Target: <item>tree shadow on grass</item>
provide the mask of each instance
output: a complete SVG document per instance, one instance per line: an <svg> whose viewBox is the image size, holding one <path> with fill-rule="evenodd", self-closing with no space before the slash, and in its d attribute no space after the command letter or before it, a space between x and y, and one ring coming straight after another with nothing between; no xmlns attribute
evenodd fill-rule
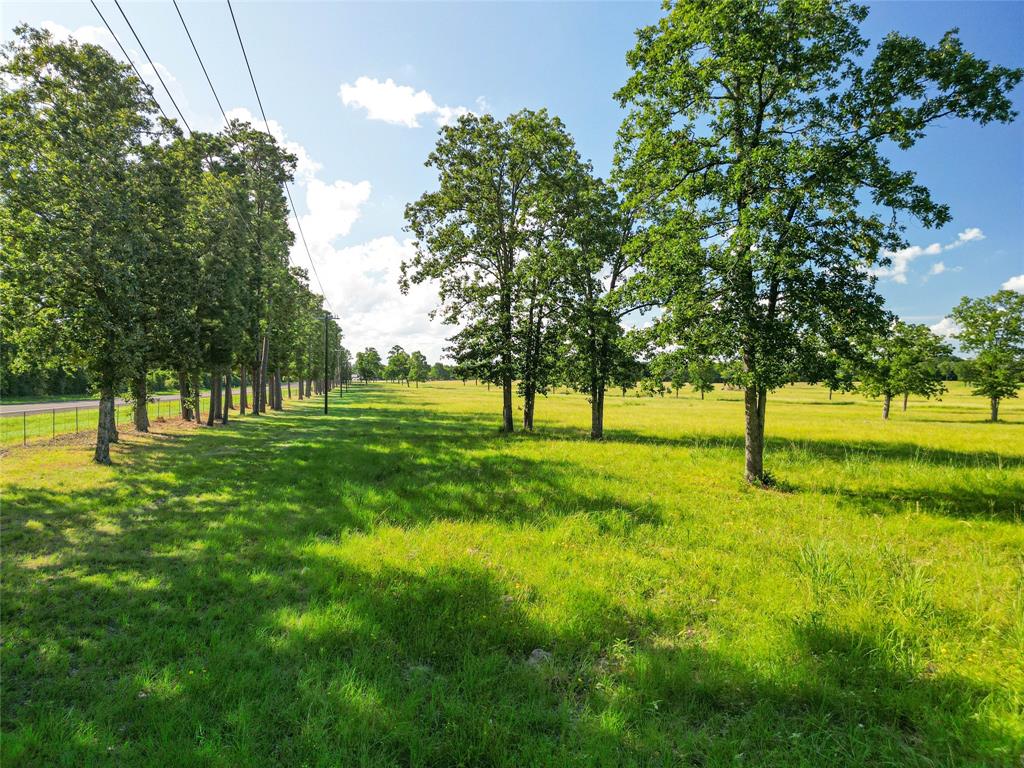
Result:
<svg viewBox="0 0 1024 768"><path fill-rule="evenodd" d="M1013 737L977 715L984 703L1006 694L965 680L906 668L877 638L808 621L794 625L798 651L776 672L755 669L695 638L679 642L679 633L648 615L633 615L608 595L590 594L571 607L572 619L553 625L539 618L545 614L495 570L477 562L356 565L330 547L305 549L289 562L268 558L260 541L231 554L208 544L204 549L170 556L150 555L132 563L144 583L98 578L94 569L44 570L42 578L24 579L15 571L17 596L6 617L17 629L5 648L5 746L10 762L126 765L157 764L173 755L175 764L423 766L439 765L732 766L742 752L745 765L993 765L1013 759ZM551 657L530 663L534 648L544 648ZM27 619L32 619L33 636L20 636Z"/></svg>
<svg viewBox="0 0 1024 768"><path fill-rule="evenodd" d="M910 511L931 515L937 515L961 519L983 519L1019 523L1024 519L1024 482L1007 483L995 488L985 488L963 482L947 484L944 488L879 490L865 490L861 488L845 488L838 493L838 504L862 514L885 515L900 514Z"/></svg>
<svg viewBox="0 0 1024 768"><path fill-rule="evenodd" d="M798 452L833 461L909 461L939 466L1024 468L1024 456L1007 456L994 451L959 451L926 447L913 443L886 441L859 441L853 442L817 439L791 439L767 435L766 439L765 456L767 463L774 456L783 456L787 453ZM723 435L700 433L668 437L626 429L615 428L606 430L604 442L649 445L682 448L690 450L744 450L743 434ZM575 441L589 441L589 437L579 428L546 426L536 432L538 436L548 439Z"/></svg>
<svg viewBox="0 0 1024 768"><path fill-rule="evenodd" d="M981 518L1017 522L1024 516L1024 481L1015 482L1007 473L1007 481L993 488L964 474L958 470L995 470L1008 473L1024 470L1024 457L1008 456L992 451L974 452L927 448L911 443L818 440L767 438L765 452L766 468L778 471L778 489L790 492L826 493L837 497L841 504L857 511L870 514L904 513L909 508L920 512L957 518ZM952 474L941 479L941 487L901 488L890 490L865 490L862 482L842 485L842 465L872 464L916 464L938 469L955 470ZM627 445L650 445L685 449L691 451L721 451L736 454L737 473L742 466L743 436L695 434L664 438L631 430L613 429L606 433L605 442ZM802 466L808 457L835 463L838 486L809 486L801 482L800 474L787 471L787 467ZM579 430L567 427L546 427L536 433L538 438L572 441L589 440Z"/></svg>
<svg viewBox="0 0 1024 768"><path fill-rule="evenodd" d="M760 765L995 764L1012 760L1013 739L976 715L984 702L1005 695L961 679L904 668L878 639L819 624L796 624L797 659L786 659L784 675L752 667L694 637L682 643L680 630L648 614L633 615L612 595L577 591L566 615L556 620L497 569L457 556L440 564L354 564L333 544L344 531L367 531L380 521L411 527L444 519L542 525L554 514L619 506L615 498L579 493L568 465L486 454L499 437L481 437L478 420L400 409L407 422L354 401L341 415L313 422L300 410L224 429L202 430L120 446L121 465L108 485L72 495L27 485L7 486L4 501L4 764L111 764L332 765L734 765L737 753ZM553 655L535 666L526 662L535 647ZM446 486L453 478L470 489L461 495Z"/></svg>

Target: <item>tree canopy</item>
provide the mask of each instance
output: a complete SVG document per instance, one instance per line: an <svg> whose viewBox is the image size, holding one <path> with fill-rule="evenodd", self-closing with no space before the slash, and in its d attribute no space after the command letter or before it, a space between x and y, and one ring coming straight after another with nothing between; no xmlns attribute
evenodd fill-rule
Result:
<svg viewBox="0 0 1024 768"><path fill-rule="evenodd" d="M791 0L768 5L737 1L678 0L657 24L641 29L627 60L634 72L616 97L629 111L618 136L615 177L643 228L634 246L645 248L644 271L631 286L639 298L655 300L663 309L656 326L662 342L677 344L702 355L741 360L746 414L746 478L751 482L764 482L763 441L767 392L800 377L810 347L835 348L841 340L881 328L887 320L868 269L886 260L879 254L906 246L899 213L934 228L950 220L948 208L934 200L912 171L896 169L892 158L915 145L935 122L950 116L979 122L1010 121L1015 115L1007 93L1021 80L1022 71L992 65L966 51L954 30L933 44L892 32L872 51L860 28L868 9L848 2L810 3Z"/></svg>

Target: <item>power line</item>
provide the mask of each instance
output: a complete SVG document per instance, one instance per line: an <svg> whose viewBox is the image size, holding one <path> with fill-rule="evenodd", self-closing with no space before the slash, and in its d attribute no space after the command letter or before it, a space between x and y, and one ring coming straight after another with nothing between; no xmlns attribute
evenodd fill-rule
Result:
<svg viewBox="0 0 1024 768"><path fill-rule="evenodd" d="M253 86L262 117L269 132L269 124L255 80L247 54L233 10L230 0L226 0L232 20L251 82Z"/></svg>
<svg viewBox="0 0 1024 768"><path fill-rule="evenodd" d="M267 133L269 134L269 123L247 54L232 6L231 0L226 0L236 34L257 100ZM320 279L300 222L294 202L289 184L285 182L285 188L294 218L305 250L314 275L320 288L324 301L334 314L333 308Z"/></svg>
<svg viewBox="0 0 1024 768"><path fill-rule="evenodd" d="M155 73L159 81L168 95L182 122L191 135L192 130L184 116L182 111L178 106L170 90L163 79L159 71L142 42L124 11L119 0L114 0L115 4L125 21Z"/></svg>
<svg viewBox="0 0 1024 768"><path fill-rule="evenodd" d="M175 8L191 45L199 62L207 82L213 94L215 100L227 125L229 121L224 109L203 61L180 9L177 0L172 0Z"/></svg>
<svg viewBox="0 0 1024 768"><path fill-rule="evenodd" d="M90 0L92 6L96 11L103 23L137 76L144 86L150 91L150 95L160 112L166 120L170 121L170 119L159 103L152 94L153 89L145 80L110 25L105 18L98 6L95 0Z"/></svg>
<svg viewBox="0 0 1024 768"><path fill-rule="evenodd" d="M172 0L181 22L206 79L215 100L225 122L225 127L229 126L230 122L224 109L221 101L203 60L194 41L184 17L176 0ZM291 201L290 190L289 192L289 201L292 205L292 209L294 213L294 205ZM291 265L290 255L288 255L289 264Z"/></svg>

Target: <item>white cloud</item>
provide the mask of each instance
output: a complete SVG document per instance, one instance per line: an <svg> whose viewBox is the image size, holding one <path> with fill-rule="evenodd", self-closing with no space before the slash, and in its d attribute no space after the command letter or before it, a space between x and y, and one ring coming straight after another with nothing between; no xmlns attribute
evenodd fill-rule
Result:
<svg viewBox="0 0 1024 768"><path fill-rule="evenodd" d="M895 251L886 250L882 253L892 261L888 267L879 267L872 269L871 273L882 279L890 279L897 283L903 284L907 282L907 274L911 262L924 255L937 255L942 252L942 246L938 243L933 243L927 246L920 246L914 245Z"/></svg>
<svg viewBox="0 0 1024 768"><path fill-rule="evenodd" d="M868 272L884 280L891 280L896 283L905 284L911 263L922 256L934 256L959 247L967 243L984 239L985 236L980 228L972 227L964 230L958 234L956 240L946 244L932 243L926 246L913 245L894 251L884 250L882 254L891 260L891 264L887 267L875 267ZM934 276L948 270L943 261L933 265L929 273ZM959 267L947 271L959 271Z"/></svg>
<svg viewBox="0 0 1024 768"><path fill-rule="evenodd" d="M1021 293L1024 293L1024 273L1010 278L1002 284L1001 288L1005 290L1009 290Z"/></svg>
<svg viewBox="0 0 1024 768"><path fill-rule="evenodd" d="M371 183L365 180L354 184L343 180L337 180L331 185L315 178L308 182L306 190L306 201L308 213L301 217L304 232L310 240L329 245L335 238L348 234L361 213L361 208L369 199L371 192Z"/></svg>
<svg viewBox="0 0 1024 768"><path fill-rule="evenodd" d="M113 37L104 27L98 26L84 25L73 30L51 20L43 20L39 27L51 33L56 40L62 42L72 38L83 44L96 44L108 49L112 52L117 51L120 59L119 49Z"/></svg>
<svg viewBox="0 0 1024 768"><path fill-rule="evenodd" d="M944 246L944 250L949 250L963 245L969 242L985 239L985 235L980 228L972 227L966 229L958 234L957 240Z"/></svg>
<svg viewBox="0 0 1024 768"><path fill-rule="evenodd" d="M420 126L419 117L431 115L438 126L450 125L461 116L474 111L464 106L438 105L429 92L398 84L391 78L382 81L362 75L352 84L343 82L338 94L345 106L366 110L367 118L414 128ZM487 103L481 98L477 100L478 110Z"/></svg>
<svg viewBox="0 0 1024 768"><path fill-rule="evenodd" d="M937 323L930 326L930 330L934 333L944 338L951 338L960 330L951 317L945 317Z"/></svg>
<svg viewBox="0 0 1024 768"><path fill-rule="evenodd" d="M414 256L412 240L399 240L392 236L385 236L352 246L336 248L321 241L311 245L317 269L331 304L340 317L347 347L354 352L374 345L382 354L394 344L399 343L409 351L419 348L432 362L441 358L446 339L453 329L429 318L429 312L437 306L437 287L428 283L411 286L408 296L401 294L398 285L401 262Z"/></svg>

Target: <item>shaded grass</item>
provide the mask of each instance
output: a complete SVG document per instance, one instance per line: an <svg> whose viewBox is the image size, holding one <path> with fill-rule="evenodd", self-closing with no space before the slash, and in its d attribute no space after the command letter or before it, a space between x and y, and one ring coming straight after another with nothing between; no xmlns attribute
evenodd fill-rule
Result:
<svg viewBox="0 0 1024 768"><path fill-rule="evenodd" d="M1024 530L1024 420L1018 403L1005 405L1006 424L982 424L985 405L956 391L942 403L917 403L882 425L876 404L804 387L787 388L769 403L768 465L788 491L753 491L742 484L742 406L737 395L609 399L609 440L585 441L588 405L576 395L554 395L538 404L538 434L500 437L498 392L456 385L354 387L326 418L315 403L209 430L168 423L150 437L126 434L112 467L92 466L86 444L12 450L3 460L3 764L8 765L1018 765L1024 741ZM548 662L527 662L535 647L551 652Z"/></svg>

